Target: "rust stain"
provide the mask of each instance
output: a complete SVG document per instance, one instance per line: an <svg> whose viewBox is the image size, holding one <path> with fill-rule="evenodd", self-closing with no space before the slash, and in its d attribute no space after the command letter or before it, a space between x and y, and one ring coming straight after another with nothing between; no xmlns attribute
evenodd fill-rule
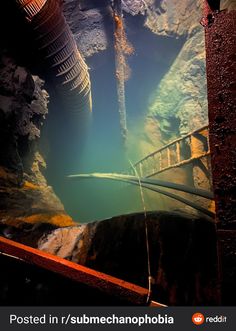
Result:
<svg viewBox="0 0 236 331"><path fill-rule="evenodd" d="M25 181L22 188L24 190L39 190L43 187L41 186L28 181Z"/></svg>
<svg viewBox="0 0 236 331"><path fill-rule="evenodd" d="M214 23L210 26L206 27L206 48L207 70L208 99L209 117L209 138L211 153L213 182L216 204L216 209L218 222L223 226L235 223L236 207L236 156L235 152L236 144L236 84L235 80L236 74L236 18L235 11L214 13Z"/></svg>

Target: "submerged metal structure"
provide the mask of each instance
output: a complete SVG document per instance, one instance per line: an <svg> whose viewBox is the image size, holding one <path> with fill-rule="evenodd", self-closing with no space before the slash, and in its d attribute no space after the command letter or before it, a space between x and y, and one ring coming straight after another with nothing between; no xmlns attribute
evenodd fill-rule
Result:
<svg viewBox="0 0 236 331"><path fill-rule="evenodd" d="M68 301L67 292L79 293L80 299L76 298L76 304L80 305L85 303L91 305L96 305L96 299L100 304L111 305L146 305L159 307L163 307L163 304L150 300L146 302L148 290L142 287L112 276L86 267L82 265L74 263L65 259L13 241L6 238L0 237L0 258L1 262L5 267L5 274L12 273L12 268L18 272L18 277L14 282L24 289L24 300L22 297L19 306L25 303L28 305L39 305L40 300L40 296L37 290L34 286L30 287L25 286L24 280L26 275L36 285L39 281L42 288L47 288L49 293L43 292L44 301L59 305ZM4 300L9 304L16 301L15 291L11 291L11 295ZM55 290L60 293L59 298L55 297ZM10 289L13 287L10 279L8 285ZM6 281L1 274L1 280ZM69 299L70 303L74 300Z"/></svg>
<svg viewBox="0 0 236 331"><path fill-rule="evenodd" d="M207 158L207 162L210 162L210 156L209 135L208 126L206 125L196 130L176 139L147 155L133 165L140 176L149 178L155 176L168 170L173 169L190 164L192 164L197 161L201 161L202 159ZM190 152L186 155L184 155L183 150L188 148ZM209 171L210 165L205 169Z"/></svg>
<svg viewBox="0 0 236 331"><path fill-rule="evenodd" d="M72 111L92 110L91 86L88 68L83 58L78 50L77 46L71 31L65 19L58 0L15 0L18 7L21 12L28 27L29 32L33 41L33 45L38 57L42 61L45 70L52 79L60 93L66 101L66 102L73 106Z"/></svg>
<svg viewBox="0 0 236 331"><path fill-rule="evenodd" d="M112 3L113 14L114 24L114 38L115 60L116 79L117 85L117 92L119 113L121 134L124 141L125 142L127 138L128 129L127 128L126 104L125 97L125 82L129 77L130 70L126 62L126 56L132 54L133 50L132 46L128 43L125 32L124 27L123 17L122 10L122 0L113 0Z"/></svg>
<svg viewBox="0 0 236 331"><path fill-rule="evenodd" d="M178 201L195 209L201 212L210 217L214 217L215 213L195 203L188 199L186 199L176 194L174 194L165 190L162 190L156 187L163 187L168 189L172 189L177 191L184 192L202 197L206 199L213 200L213 193L200 189L194 188L184 185L170 182L156 179L151 179L144 177L140 177L129 175L120 174L114 173L91 173L89 174L81 174L71 175L67 177L70 179L75 179L79 180L84 179L94 179L113 180L127 183L145 188L157 193L161 194Z"/></svg>

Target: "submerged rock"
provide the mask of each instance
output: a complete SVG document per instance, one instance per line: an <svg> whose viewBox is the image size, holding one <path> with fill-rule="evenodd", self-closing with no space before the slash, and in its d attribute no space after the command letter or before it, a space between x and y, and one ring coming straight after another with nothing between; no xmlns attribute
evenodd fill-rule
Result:
<svg viewBox="0 0 236 331"><path fill-rule="evenodd" d="M44 234L43 238L39 240L38 244L38 248L43 251L56 255L60 257L68 259L73 261L74 259L75 252L78 253L83 245L84 236L86 229L86 225L81 225L79 226L69 227L56 229L47 235Z"/></svg>
<svg viewBox="0 0 236 331"><path fill-rule="evenodd" d="M200 25L200 20L203 14L201 1L194 1L190 0L169 2L164 0L158 2L151 0L147 0L146 20L145 25L154 33L158 36L169 38L181 38L183 44L182 48L165 74L155 89L151 92L152 96L144 118L143 126L139 130L139 138L137 141L137 132L130 140L130 150L133 142L136 138L136 148L140 159L173 141L178 138L196 130L208 124L207 87L205 64L205 45L204 28ZM209 160L206 157L202 162L187 165L166 171L156 176L158 179L169 180L169 178L176 183L181 183L186 185L199 187L207 190L211 190L211 184ZM157 200L162 201L162 208L168 210L185 209L185 206L180 205L168 198L162 197L149 192L148 195L153 205ZM187 143L186 146L180 150L180 159L185 160L189 152L189 147ZM193 197L186 196L186 198L198 202L208 208L213 208L207 201L197 200ZM176 158L176 151L170 149L171 158ZM166 159L166 154L163 152L162 158Z"/></svg>
<svg viewBox="0 0 236 331"><path fill-rule="evenodd" d="M225 9L230 10L235 10L236 8L236 0L223 0L221 1L220 2L220 9L223 10Z"/></svg>
<svg viewBox="0 0 236 331"><path fill-rule="evenodd" d="M207 96L205 69L205 52L204 33L201 29L186 41L182 49L170 69L164 77L158 87L154 95L153 100L148 111L147 124L151 121L156 128L160 132L164 139L180 135L184 135L201 127L208 123ZM150 135L149 139L158 147L158 141ZM149 129L145 134L152 135ZM173 127L174 122L179 125Z"/></svg>
<svg viewBox="0 0 236 331"><path fill-rule="evenodd" d="M153 298L168 305L186 305L217 304L218 297L217 286L217 263L215 225L205 218L198 218L178 213L159 212L147 213L148 240L150 249L150 262L153 281ZM42 250L94 269L142 286L147 287L148 274L147 269L147 256L145 230L145 218L143 213L120 216L105 220L71 227L54 229L42 224L35 228L28 225L26 234L25 228L18 229L13 239L26 243L30 243L30 232L33 239L30 244Z"/></svg>
<svg viewBox="0 0 236 331"><path fill-rule="evenodd" d="M97 8L89 3L85 2L80 2L73 0L64 0L63 11L67 21L73 33L77 43L78 47L84 56L85 57L89 57L108 48L108 30L106 24L110 22L110 34L114 30L111 21L111 14L110 10L106 1L102 1Z"/></svg>
<svg viewBox="0 0 236 331"><path fill-rule="evenodd" d="M175 0L170 1L166 0L157 1L153 0L144 0L148 8L147 12L147 16L145 24L151 31L158 35L162 36L177 37L184 36L188 36L192 34L195 28L197 28L200 20L202 16L203 5L201 0L181 0L183 1Z"/></svg>
<svg viewBox="0 0 236 331"><path fill-rule="evenodd" d="M122 0L122 9L126 12L134 16L135 15L141 14L144 15L146 10L146 2L143 0Z"/></svg>
<svg viewBox="0 0 236 331"><path fill-rule="evenodd" d="M23 167L23 158L27 157L29 159L33 155L32 148L33 141L40 136L40 130L44 119L48 112L47 106L48 100L48 94L43 88L44 83L38 76L32 76L28 70L16 64L13 58L3 51L0 55L0 123L1 128L0 139L1 146L0 157L0 165L14 170L18 170ZM29 156L27 155L29 151Z"/></svg>
<svg viewBox="0 0 236 331"><path fill-rule="evenodd" d="M47 104L48 102L48 95L43 86L44 82L38 76L32 76L30 72L25 68L20 66L15 63L14 59L5 52L0 53L0 223L6 225L13 225L18 226L20 222L35 223L47 222L61 226L67 226L73 224L72 219L66 214L62 204L55 194L52 188L48 184L42 172L46 166L45 162L39 151L38 140L40 133L41 127L48 112Z"/></svg>
<svg viewBox="0 0 236 331"><path fill-rule="evenodd" d="M140 143L140 151L141 157L154 150L161 147L177 137L184 135L201 127L208 123L207 95L205 65L205 50L204 29L200 24L200 20L203 14L201 1L196 1L186 0L180 3L177 1L170 2L163 0L157 6L153 0L148 0L147 3L149 10L147 13L146 25L151 31L160 36L173 37L177 38L181 37L186 39L181 50L168 71L156 88L152 95L152 100L148 108L142 137Z"/></svg>
<svg viewBox="0 0 236 331"><path fill-rule="evenodd" d="M150 261L152 281L152 299L168 305L214 305L219 303L218 291L217 258L215 225L206 218L198 218L178 213L158 212L147 213L148 240L150 252ZM139 213L115 217L102 221L62 228L57 228L51 224L39 223L35 225L22 222L13 226L0 224L0 234L6 237L72 261L144 287L148 287L148 267L145 230L145 217L143 213Z"/></svg>

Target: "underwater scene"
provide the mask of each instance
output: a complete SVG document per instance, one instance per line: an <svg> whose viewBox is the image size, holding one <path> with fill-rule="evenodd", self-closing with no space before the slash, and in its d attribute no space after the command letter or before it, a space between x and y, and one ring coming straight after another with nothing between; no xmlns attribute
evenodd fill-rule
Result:
<svg viewBox="0 0 236 331"><path fill-rule="evenodd" d="M78 127L74 122L74 132L61 132L65 118L57 119L62 106L50 97L47 128L42 133L49 141L46 177L63 203L67 212L76 220L84 222L108 218L114 216L146 210L185 210L196 213L195 209L175 199L143 187L136 185L139 177L146 177L180 184L198 189L211 190L211 176L207 138L208 132L207 97L206 86L204 30L200 23L202 15L200 2L184 1L182 5L164 3L156 1L116 1L108 3L104 1L81 2L72 13L69 3L64 9L81 51L87 64L91 82L92 114L85 119L79 115L73 120L78 122ZM67 178L70 175L90 173L128 175L136 176L136 184L99 178ZM210 211L213 207L213 202L192 194L167 190L191 202L200 205ZM75 110L76 104L66 104L66 110L68 118ZM163 149L136 166L137 162L163 147ZM166 187L154 186L155 189L166 191ZM183 137L198 130L194 136ZM169 146L176 139L180 140ZM140 167L144 168L140 174Z"/></svg>
<svg viewBox="0 0 236 331"><path fill-rule="evenodd" d="M210 111L218 77L212 74L212 64L225 46L223 26L228 29L231 23L223 24L225 18L231 21L235 6L235 1L173 0L10 0L4 2L0 17L0 257L3 267L0 273L0 305L218 305L220 301L219 250L216 233L217 222L217 196L222 189L213 190L212 175L215 181L214 162L227 134L216 127L224 123L222 115L216 118L212 131L209 123L213 122L215 109ZM217 106L223 104L225 93L219 93ZM214 133L222 138L220 144L213 144ZM226 57L233 59L229 51ZM222 200L218 207L227 203Z"/></svg>

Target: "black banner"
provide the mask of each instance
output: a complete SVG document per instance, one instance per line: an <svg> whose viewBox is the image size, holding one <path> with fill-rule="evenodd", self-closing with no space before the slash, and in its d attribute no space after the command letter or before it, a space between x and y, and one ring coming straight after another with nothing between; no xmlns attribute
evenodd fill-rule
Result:
<svg viewBox="0 0 236 331"><path fill-rule="evenodd" d="M4 331L33 330L45 330L49 331L72 330L95 330L99 329L118 330L154 330L158 329L165 330L180 330L184 331L199 330L232 330L236 330L236 307L171 307L166 308L150 307L68 307L0 307L1 324L0 328Z"/></svg>

